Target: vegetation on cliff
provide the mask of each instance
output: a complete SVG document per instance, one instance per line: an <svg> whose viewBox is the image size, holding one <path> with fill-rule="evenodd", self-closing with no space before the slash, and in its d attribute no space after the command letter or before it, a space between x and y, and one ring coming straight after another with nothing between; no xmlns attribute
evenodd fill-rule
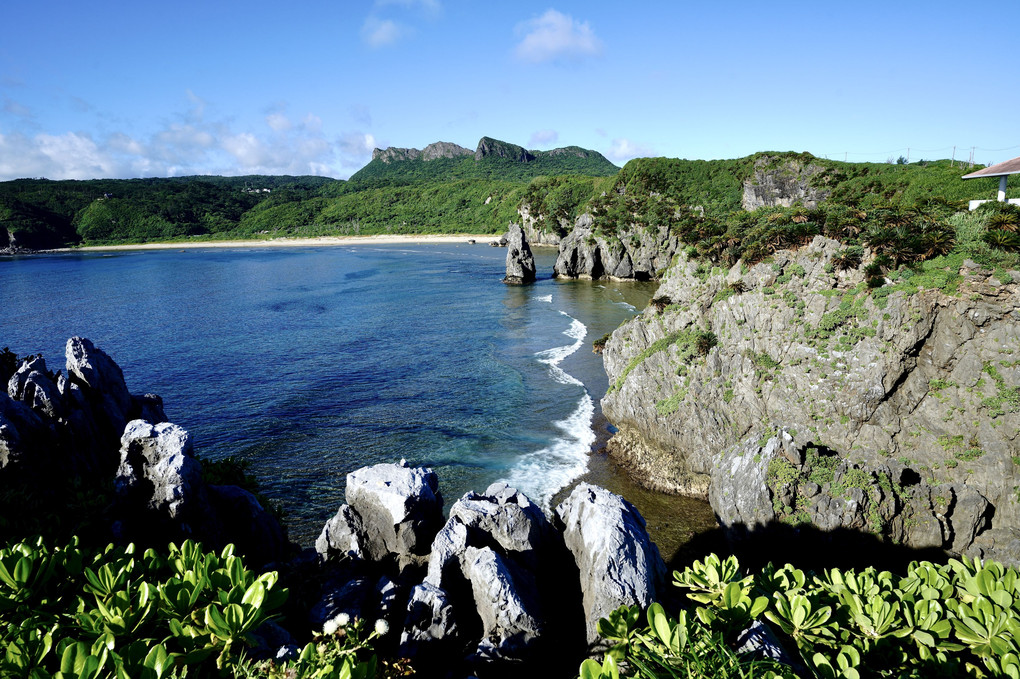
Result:
<svg viewBox="0 0 1020 679"><path fill-rule="evenodd" d="M806 572L788 564L776 569L770 564L757 573L744 574L735 556L721 559L713 554L674 574L674 584L685 591L690 607L671 618L658 603L649 607L644 617L638 608L620 608L598 626L601 634L616 645L601 664L587 659L580 669L581 679L617 679L621 676L652 678L683 676L740 677L795 677L808 675L828 679L858 679L862 677L1020 677L1020 572L992 561L953 559L942 565L924 561L910 563L904 577L871 568L858 571L833 568L818 573ZM758 627L758 658L740 654L754 635L747 632L767 619L782 646L768 645L770 633Z"/></svg>
<svg viewBox="0 0 1020 679"><path fill-rule="evenodd" d="M526 209L542 230L565 235L575 218L586 212L596 215L597 233L612 236L628 232L633 223L651 230L696 228L707 236L723 234L741 207L744 184L763 172L784 175L794 166L811 166L812 174L796 179L831 202L863 210L927 210L933 205L994 196L994 179L961 181L962 170L944 161L903 164L845 163L816 158L809 154L761 153L735 160L695 161L659 158L635 159L619 170L598 153L575 147L540 152L485 138L476 152L425 154L408 149L375 159L346 182L320 177L188 177L161 179L62 181L24 179L0 183L0 248L8 247L9 233L18 247L36 249L73 245L215 238L219 239L388 233L497 233Z"/></svg>

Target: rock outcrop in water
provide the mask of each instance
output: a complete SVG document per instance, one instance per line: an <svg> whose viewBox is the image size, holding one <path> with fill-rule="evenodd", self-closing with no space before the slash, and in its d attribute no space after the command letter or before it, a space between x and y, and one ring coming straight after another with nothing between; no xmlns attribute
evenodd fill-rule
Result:
<svg viewBox="0 0 1020 679"><path fill-rule="evenodd" d="M536 266L534 257L522 227L518 224L511 224L506 235L507 242L506 273L503 282L508 284L519 285L535 282L536 276Z"/></svg>
<svg viewBox="0 0 1020 679"><path fill-rule="evenodd" d="M776 523L811 524L828 532L847 528L911 547L931 547L1020 563L1020 506L1015 500L1020 477L1020 368L1015 355L1020 345L1020 272L1005 278L965 261L956 294L910 287L909 281L869 291L863 269L841 270L831 264L841 245L818 236L806 248L777 252L768 262L719 270L681 255L660 286L656 304L614 332L602 353L611 386L602 403L605 415L620 429L610 443L611 454L646 484L668 491L707 496L723 523L743 533Z"/></svg>
<svg viewBox="0 0 1020 679"><path fill-rule="evenodd" d="M282 528L250 492L235 486L208 485L202 478L202 464L195 458L188 432L167 421L161 398L153 394L131 395L119 365L86 338L72 337L66 344L66 373L49 371L42 356L29 357L9 372L0 369L7 390L0 393L0 484L36 489L40 494L58 493L73 482L85 487L114 486L115 500L108 527L108 538L148 544L195 538L216 549L231 541L257 565L282 557L288 545Z"/></svg>

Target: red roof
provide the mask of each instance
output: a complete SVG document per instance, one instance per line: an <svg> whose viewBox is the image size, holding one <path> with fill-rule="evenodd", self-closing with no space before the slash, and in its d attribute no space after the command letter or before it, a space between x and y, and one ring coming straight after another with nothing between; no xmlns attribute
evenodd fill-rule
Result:
<svg viewBox="0 0 1020 679"><path fill-rule="evenodd" d="M1002 176L1020 173L1020 157L1011 160L996 164L963 176L962 179L970 179L974 178Z"/></svg>

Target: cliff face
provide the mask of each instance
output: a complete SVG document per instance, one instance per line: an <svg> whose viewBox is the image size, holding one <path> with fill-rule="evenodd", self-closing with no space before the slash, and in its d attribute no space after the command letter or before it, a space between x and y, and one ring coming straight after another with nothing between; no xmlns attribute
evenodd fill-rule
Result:
<svg viewBox="0 0 1020 679"><path fill-rule="evenodd" d="M531 206L525 202L517 209L521 219L521 225L528 241L532 244L558 246L562 239L564 234L568 232L570 224L567 220L559 220L559 229L556 231L544 230L542 216L533 212Z"/></svg>
<svg viewBox="0 0 1020 679"><path fill-rule="evenodd" d="M610 444L612 454L648 485L675 492L707 496L724 525L751 527L777 521L866 530L911 546L943 548L1020 562L1020 437L1020 272L1008 283L965 262L960 286L953 297L938 291L909 292L892 285L869 293L861 270L836 271L830 262L841 246L818 236L807 248L777 252L769 263L714 271L679 254L648 311L615 331L602 353L611 386L602 403L605 414L620 430Z"/></svg>
<svg viewBox="0 0 1020 679"><path fill-rule="evenodd" d="M390 147L383 149L373 149L372 160L378 160L387 164L395 162L417 160L431 161L442 158L454 158L472 155L470 150L453 143L440 141L430 144L423 149Z"/></svg>
<svg viewBox="0 0 1020 679"><path fill-rule="evenodd" d="M806 208L814 208L821 201L828 197L830 191L812 184L817 175L825 174L825 167L812 163L789 158L778 164L768 157L762 157L755 161L752 175L743 182L742 208L746 210L753 210L763 207L789 207L799 200Z"/></svg>
<svg viewBox="0 0 1020 679"><path fill-rule="evenodd" d="M656 278L668 266L673 254L679 246L679 239L666 227L652 229L634 225L622 229L611 235L599 232L592 216L586 213L576 219L572 230L559 241L559 253L553 270L557 277L597 279L606 276L618 279L650 280Z"/></svg>

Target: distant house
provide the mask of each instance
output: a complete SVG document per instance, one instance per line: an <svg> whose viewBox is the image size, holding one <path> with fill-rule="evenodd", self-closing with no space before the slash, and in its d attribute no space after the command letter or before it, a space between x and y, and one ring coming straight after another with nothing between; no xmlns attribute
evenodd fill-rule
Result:
<svg viewBox="0 0 1020 679"><path fill-rule="evenodd" d="M1020 174L1020 157L993 165L963 176L962 179L966 180L968 179L998 177L1000 178L997 198L998 202L1007 202L1006 196L1007 180L1009 175ZM989 201L985 200L972 200L969 204L969 209L974 210L977 206ZM1020 198L1015 198L1008 201L1010 203L1020 205Z"/></svg>

